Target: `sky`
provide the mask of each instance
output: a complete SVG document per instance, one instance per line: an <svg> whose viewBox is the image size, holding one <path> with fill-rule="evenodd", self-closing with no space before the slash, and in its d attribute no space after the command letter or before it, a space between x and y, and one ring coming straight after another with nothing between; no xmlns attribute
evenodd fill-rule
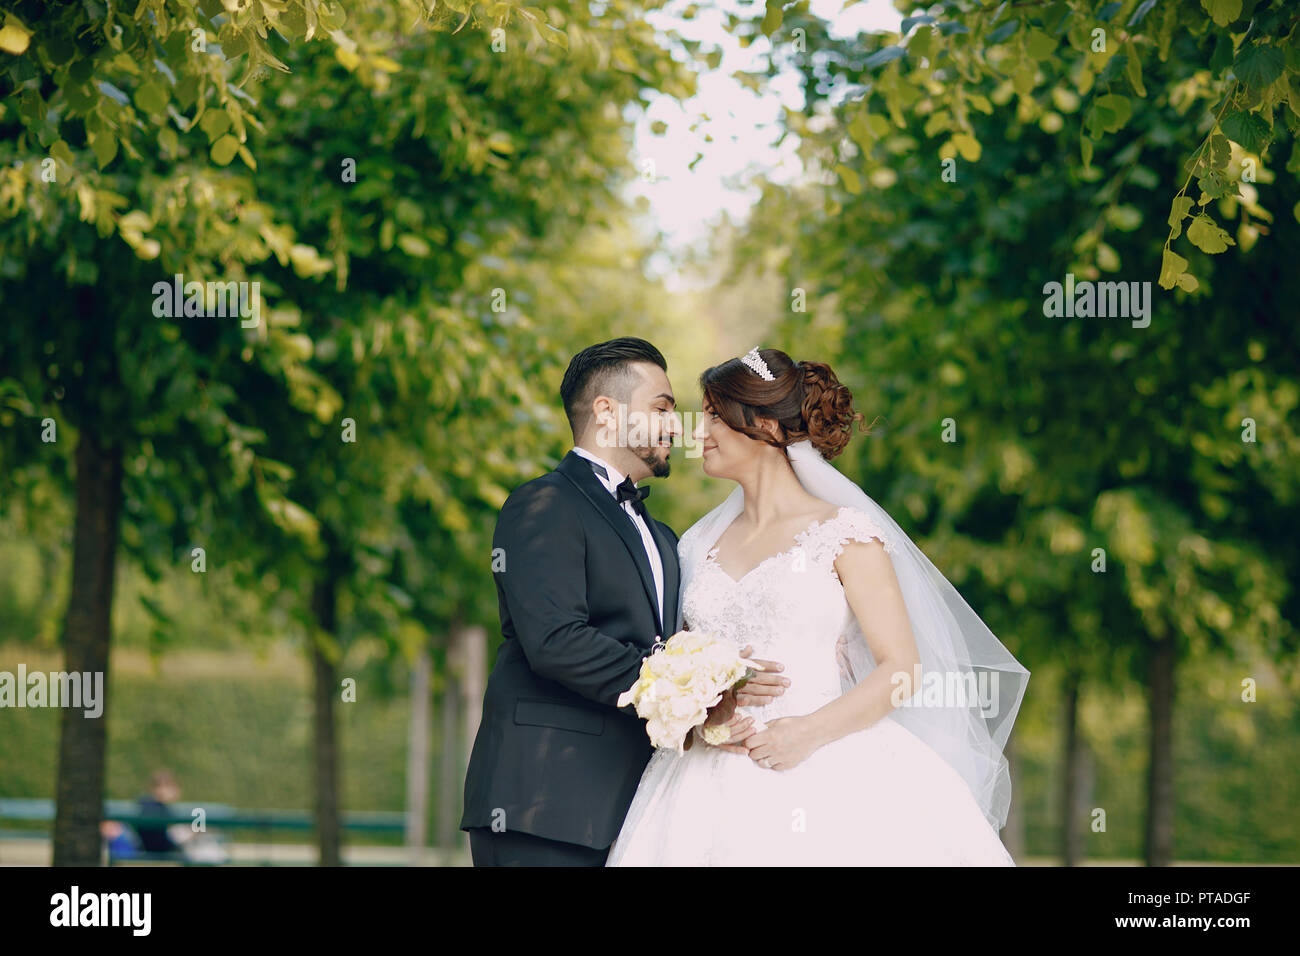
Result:
<svg viewBox="0 0 1300 956"><path fill-rule="evenodd" d="M754 10L733 0L696 4L699 13L690 21L679 16L691 0L677 0L649 17L660 33L674 32L724 50L720 68L700 74L697 95L683 103L665 95L656 97L636 122L635 147L637 169L654 175L652 181L644 175L629 187L632 199L643 195L650 205L644 228L661 232L669 251L681 251L703 241L724 211L739 223L759 196L757 188L744 186L747 178L761 173L778 182L794 181L802 172L793 135L776 148L781 104L798 107L803 99L794 75L777 76L754 93L730 76L734 72L760 69L771 44L763 37L744 50L725 29L721 9ZM830 22L832 35L847 37L878 30L898 31L903 15L887 0L862 0L845 5L845 0L811 0L812 13ZM675 272L670 259L662 256L654 266L672 288ZM666 125L666 132L657 136L652 128L658 121ZM688 167L698 154L704 154L693 170ZM690 129L700 115L710 119Z"/></svg>

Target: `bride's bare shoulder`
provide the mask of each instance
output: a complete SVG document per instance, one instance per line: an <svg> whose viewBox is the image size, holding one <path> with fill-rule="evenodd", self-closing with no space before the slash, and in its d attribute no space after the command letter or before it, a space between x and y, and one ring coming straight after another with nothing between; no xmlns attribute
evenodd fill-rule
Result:
<svg viewBox="0 0 1300 956"><path fill-rule="evenodd" d="M807 515L808 521L827 522L835 518L844 510L843 506L836 505L821 499L813 498L810 504L810 509Z"/></svg>

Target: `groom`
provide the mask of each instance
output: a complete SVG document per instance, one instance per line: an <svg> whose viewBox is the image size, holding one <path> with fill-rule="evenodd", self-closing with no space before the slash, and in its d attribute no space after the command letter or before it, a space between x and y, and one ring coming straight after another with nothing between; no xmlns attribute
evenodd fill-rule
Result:
<svg viewBox="0 0 1300 956"><path fill-rule="evenodd" d="M500 512L493 541L495 575L503 639L485 694L482 718L469 763L460 828L469 831L473 865L603 866L653 749L632 704L618 709L616 698L636 682L643 658L679 629L677 537L668 526L650 517L643 500L650 492L634 484L645 477L668 477L672 439L682 432L662 353L643 338L624 337L590 346L573 357L563 378L561 394L575 445L554 470L515 489ZM762 703L783 692L780 676L760 671L734 703ZM720 704L709 723L725 723L732 713Z"/></svg>

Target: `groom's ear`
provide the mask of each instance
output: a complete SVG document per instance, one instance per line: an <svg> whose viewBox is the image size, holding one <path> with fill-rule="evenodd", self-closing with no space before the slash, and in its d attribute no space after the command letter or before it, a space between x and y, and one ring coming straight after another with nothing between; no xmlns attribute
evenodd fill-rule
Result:
<svg viewBox="0 0 1300 956"><path fill-rule="evenodd" d="M598 426L616 420L615 407L613 400L606 395L599 395L592 401L592 422Z"/></svg>

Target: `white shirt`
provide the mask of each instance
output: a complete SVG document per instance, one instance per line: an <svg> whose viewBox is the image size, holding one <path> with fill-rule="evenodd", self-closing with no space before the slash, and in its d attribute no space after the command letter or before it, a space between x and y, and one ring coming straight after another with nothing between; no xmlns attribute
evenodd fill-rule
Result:
<svg viewBox="0 0 1300 956"><path fill-rule="evenodd" d="M630 500L621 503L624 510L631 518L639 532L652 570L660 612L660 621L664 616L664 597L663 568L661 556L647 523L635 509ZM593 475L605 486L612 496L617 496L617 487L625 480L625 475L607 462L584 448L575 445L573 452L580 456L605 468L608 473L607 477L603 477L597 472L593 471ZM664 628L669 629L669 622L664 621Z"/></svg>

